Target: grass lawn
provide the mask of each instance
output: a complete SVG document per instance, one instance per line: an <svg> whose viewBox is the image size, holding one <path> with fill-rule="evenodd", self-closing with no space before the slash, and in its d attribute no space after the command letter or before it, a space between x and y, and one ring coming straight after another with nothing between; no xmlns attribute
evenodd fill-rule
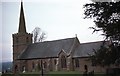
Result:
<svg viewBox="0 0 120 76"><path fill-rule="evenodd" d="M50 71L52 72L48 72L48 74L82 74L78 71Z"/></svg>
<svg viewBox="0 0 120 76"><path fill-rule="evenodd" d="M68 71L70 72L66 71L51 71L53 72L48 72L42 76L82 76L84 75L78 71ZM42 73L39 72L33 72L29 73L22 73L17 76L41 76L40 74ZM14 76L14 75L10 73L5 73L7 74L2 74L2 76ZM94 76L106 76L103 74L97 73L96 72Z"/></svg>

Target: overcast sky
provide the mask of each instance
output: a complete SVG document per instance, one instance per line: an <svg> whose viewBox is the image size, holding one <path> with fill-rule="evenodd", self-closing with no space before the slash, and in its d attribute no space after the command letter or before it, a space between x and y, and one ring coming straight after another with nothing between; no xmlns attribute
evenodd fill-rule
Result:
<svg viewBox="0 0 120 76"><path fill-rule="evenodd" d="M92 34L92 31L94 31L88 28L96 25L89 19L83 19L84 15L83 13L84 13L83 5L92 1L88 0L38 0L31 1L29 0L25 0L23 3L25 17L27 32L29 33L33 32L32 31L35 27L39 27L44 31L46 32L48 36L46 40L47 41L62 39L66 38L70 38L75 37L75 33L79 39L80 43L84 43L89 42L99 41L103 40L103 36L99 35L102 33L96 33ZM18 31L19 22L20 10L20 0L16 2L16 0L13 2L9 2L4 0L1 5L1 2L0 4L0 8L2 8L2 14L0 13L2 16L2 18L0 21L2 20L2 27L0 26L2 29L2 31L0 31L0 35L2 32L2 40L0 42L0 49L1 47L0 52L2 52L2 56L1 60L4 61L12 61L12 34L17 33Z"/></svg>

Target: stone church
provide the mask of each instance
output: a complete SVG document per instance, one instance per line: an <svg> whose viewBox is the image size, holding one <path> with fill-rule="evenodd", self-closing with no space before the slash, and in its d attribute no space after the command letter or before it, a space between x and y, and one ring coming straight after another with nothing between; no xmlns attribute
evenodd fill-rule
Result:
<svg viewBox="0 0 120 76"><path fill-rule="evenodd" d="M12 35L13 39L13 70L15 73L16 69L20 72L26 71L30 72L35 71L39 71L41 69L41 65L42 65L44 70L51 71L79 71L83 72L84 70L84 65L86 65L88 66L88 70L93 70L94 68L96 72L102 71L105 69L99 66L92 66L93 63L89 61L88 60L89 55L87 54L93 54L93 49L97 50L97 49L101 48L100 47L103 43L102 41L87 43L80 43L79 39L76 37L63 39L51 41L47 41L36 43L32 43L32 35L31 33L27 33L25 19L23 7L22 1L21 3L21 7L20 11L19 24L18 32Z"/></svg>

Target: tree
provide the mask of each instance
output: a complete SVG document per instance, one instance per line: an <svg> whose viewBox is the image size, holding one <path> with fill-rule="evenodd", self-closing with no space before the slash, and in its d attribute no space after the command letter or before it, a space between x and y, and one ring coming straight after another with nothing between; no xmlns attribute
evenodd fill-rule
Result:
<svg viewBox="0 0 120 76"><path fill-rule="evenodd" d="M95 27L89 27L91 28L95 31L92 32L101 31L103 32L102 36L103 35L107 38L105 39L111 41L111 43L108 48L104 47L102 47L98 50L94 52L95 54L96 55L92 55L91 58L92 60L96 61L97 64L101 64L105 65L114 64L117 60L119 63L120 59L120 50L119 52L120 48L119 50L120 44L120 1L116 2L94 2L89 4L85 4L84 6L85 10L84 12L85 16L85 19L88 18L94 19L93 20L95 24Z"/></svg>
<svg viewBox="0 0 120 76"><path fill-rule="evenodd" d="M120 29L119 31L120 27L120 8L119 10L120 6L120 2L96 2L92 3L84 5L85 10L84 15L85 13L85 18L91 18L95 21L93 22L97 25L94 27L90 27L94 29L94 33L96 31L103 31L103 32L106 37L106 39L110 39L114 42L115 41L119 43L120 41Z"/></svg>
<svg viewBox="0 0 120 76"><path fill-rule="evenodd" d="M36 28L32 31L33 37L33 41L34 43L41 42L47 38L47 34L40 29L39 27L34 27Z"/></svg>
<svg viewBox="0 0 120 76"><path fill-rule="evenodd" d="M112 45L106 46L108 47L104 46L100 46L102 47L97 50L94 50L94 55L92 55L91 54L90 59L94 65L99 65L103 66L113 64L115 64L116 59L119 59L120 54L117 54L120 52L117 50L116 49L114 46L115 45L110 44ZM111 47L111 48L110 49L110 47Z"/></svg>

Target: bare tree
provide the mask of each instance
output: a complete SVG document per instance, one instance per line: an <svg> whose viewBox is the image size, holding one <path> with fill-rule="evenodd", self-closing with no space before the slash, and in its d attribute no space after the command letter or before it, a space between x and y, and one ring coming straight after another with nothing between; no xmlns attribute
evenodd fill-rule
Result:
<svg viewBox="0 0 120 76"><path fill-rule="evenodd" d="M47 37L47 34L38 27L34 27L36 28L32 31L33 37L33 42L35 43L44 41Z"/></svg>
<svg viewBox="0 0 120 76"><path fill-rule="evenodd" d="M46 39L46 35L47 36L45 32L42 32L40 36L38 41L41 42Z"/></svg>

